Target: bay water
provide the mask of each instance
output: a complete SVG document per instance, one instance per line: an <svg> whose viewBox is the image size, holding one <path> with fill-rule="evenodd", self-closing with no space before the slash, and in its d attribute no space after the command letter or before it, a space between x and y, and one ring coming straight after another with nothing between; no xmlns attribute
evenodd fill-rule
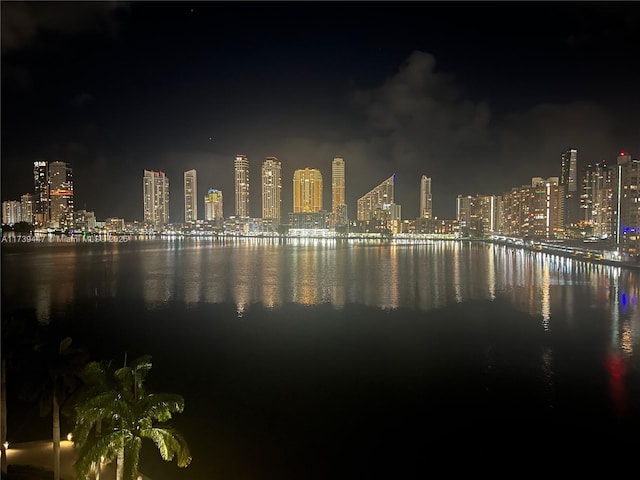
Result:
<svg viewBox="0 0 640 480"><path fill-rule="evenodd" d="M174 238L119 241L2 243L2 316L34 316L44 325L60 325L95 358L121 362L149 353L154 364L148 381L150 389L183 394L187 408L171 422L185 434L193 455L192 464L184 470L161 460L153 444L144 445L141 470L154 480L193 479L421 478L436 476L491 472L512 472L515 476L554 464L575 472L578 467L588 470L595 460L625 469L633 459L633 440L640 425L640 279L637 271L482 242L448 241L413 243L374 240L210 238ZM13 442L50 437L50 420L38 416L36 407L21 405L10 393L8 437Z"/></svg>

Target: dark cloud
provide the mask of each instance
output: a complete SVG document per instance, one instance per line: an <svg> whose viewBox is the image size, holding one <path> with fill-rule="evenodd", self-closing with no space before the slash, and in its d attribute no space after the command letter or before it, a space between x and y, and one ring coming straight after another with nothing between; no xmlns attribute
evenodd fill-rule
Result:
<svg viewBox="0 0 640 480"><path fill-rule="evenodd" d="M371 127L371 137L367 142L373 151L384 152L398 168L398 202L407 202L403 207L403 215L409 218L417 216L418 204L418 186L421 174L432 176L434 183L445 181L450 185L452 180L451 165L469 165L476 158L485 158L492 144L490 129L492 114L486 102L474 102L466 98L461 87L453 76L445 72L437 71L435 57L429 53L413 51L395 75L389 78L379 87L366 91L357 91L355 104L364 110ZM378 158L379 163L383 163L383 158ZM442 209L448 213L452 209Z"/></svg>
<svg viewBox="0 0 640 480"><path fill-rule="evenodd" d="M115 34L118 30L119 26L117 14L129 8L127 2L103 1L99 2L2 2L1 9L2 17L1 21L2 31L1 37L3 54L26 46L44 32L72 35L89 32L96 32L108 34Z"/></svg>
<svg viewBox="0 0 640 480"><path fill-rule="evenodd" d="M581 101L562 104L542 104L526 110L499 115L493 114L487 102L474 102L465 97L463 87L452 75L437 71L434 55L423 52L413 52L396 73L377 88L355 92L354 105L365 112L370 129L367 137L351 144L358 147L344 156L347 160L347 170L358 173L349 189L357 186L361 195L392 173L397 172L396 201L402 204L404 218L414 218L417 214L419 177L424 173L432 177L434 194L434 209L440 217L451 218L455 215L455 197L459 194L488 194L501 195L512 187L529 183L533 176L551 177L560 175L560 155L568 147L578 148L580 165L605 158L614 163L617 150L637 148L638 120L631 112L614 112L594 102ZM350 151L339 144L326 146L309 141L296 149L329 154L333 151Z"/></svg>

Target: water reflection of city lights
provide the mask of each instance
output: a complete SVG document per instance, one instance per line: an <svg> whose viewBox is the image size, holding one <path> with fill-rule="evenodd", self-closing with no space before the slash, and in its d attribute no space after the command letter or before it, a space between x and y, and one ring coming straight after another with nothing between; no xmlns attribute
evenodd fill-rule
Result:
<svg viewBox="0 0 640 480"><path fill-rule="evenodd" d="M545 263L542 267L542 272L540 284L541 294L541 306L543 321L543 329L548 332L549 328L549 322L551 315L551 278L549 264Z"/></svg>

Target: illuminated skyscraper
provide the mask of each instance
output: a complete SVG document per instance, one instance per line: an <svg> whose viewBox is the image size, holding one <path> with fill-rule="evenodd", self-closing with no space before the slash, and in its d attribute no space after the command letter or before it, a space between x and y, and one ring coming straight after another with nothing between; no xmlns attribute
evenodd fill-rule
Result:
<svg viewBox="0 0 640 480"><path fill-rule="evenodd" d="M245 155L237 155L234 162L235 172L235 215L238 217L249 217L250 214L249 174L249 161Z"/></svg>
<svg viewBox="0 0 640 480"><path fill-rule="evenodd" d="M14 201L2 201L2 224L5 224L11 226L21 221L22 221L22 212L21 203L18 201L12 200Z"/></svg>
<svg viewBox="0 0 640 480"><path fill-rule="evenodd" d="M49 163L50 212L50 221L55 228L59 228L63 230L73 229L74 223L73 217L74 211L74 190L72 168L68 163L59 161Z"/></svg>
<svg viewBox="0 0 640 480"><path fill-rule="evenodd" d="M281 163L276 157L267 157L262 164L262 218L272 220L276 226L280 224L281 218L281 191L282 187L281 176Z"/></svg>
<svg viewBox="0 0 640 480"><path fill-rule="evenodd" d="M48 226L50 218L50 196L49 179L48 162L44 161L34 161L34 224L40 226Z"/></svg>
<svg viewBox="0 0 640 480"><path fill-rule="evenodd" d="M198 204L197 187L197 177L196 170L192 169L184 172L184 191L185 213L184 219L185 223L198 221L197 202Z"/></svg>
<svg viewBox="0 0 640 480"><path fill-rule="evenodd" d="M419 218L432 219L432 203L431 182L431 178L426 176L427 175L422 175L421 179L420 190L420 203Z"/></svg>
<svg viewBox="0 0 640 480"><path fill-rule="evenodd" d="M577 149L571 148L562 153L561 158L561 166L560 187L564 198L562 210L563 226L566 228L579 221L579 213L580 201L578 188L577 167Z"/></svg>
<svg viewBox="0 0 640 480"><path fill-rule="evenodd" d="M216 226L221 227L223 226L224 219L223 208L223 195L222 191L215 189L210 189L204 198L205 212L205 220L215 222Z"/></svg>
<svg viewBox="0 0 640 480"><path fill-rule="evenodd" d="M606 159L593 164L588 164L584 167L581 184L580 207L581 210L580 219L591 225L593 229L593 235L602 238L613 237L614 231L612 224L614 206L613 197L613 174L616 169L608 166Z"/></svg>
<svg viewBox="0 0 640 480"><path fill-rule="evenodd" d="M320 212L323 208L323 185L321 172L319 170L306 167L308 168L295 170L293 178L293 213Z"/></svg>
<svg viewBox="0 0 640 480"><path fill-rule="evenodd" d="M333 221L336 226L341 225L347 225L346 189L345 174L345 163L343 158L339 157L334 157L332 164L332 211Z"/></svg>
<svg viewBox="0 0 640 480"><path fill-rule="evenodd" d="M33 224L34 221L33 216L34 209L33 200L33 194L27 193L21 196L21 210L22 216L21 221Z"/></svg>
<svg viewBox="0 0 640 480"><path fill-rule="evenodd" d="M394 197L395 173L372 190L357 200L357 220L361 221L378 220L389 220L395 215L394 210Z"/></svg>
<svg viewBox="0 0 640 480"><path fill-rule="evenodd" d="M144 170L143 185L143 217L146 228L156 231L161 231L165 225L169 223L169 180L163 171Z"/></svg>
<svg viewBox="0 0 640 480"><path fill-rule="evenodd" d="M615 175L615 191L614 195L616 207L616 244L619 253L623 259L637 261L640 257L640 160L634 159L627 153L621 152L617 159Z"/></svg>

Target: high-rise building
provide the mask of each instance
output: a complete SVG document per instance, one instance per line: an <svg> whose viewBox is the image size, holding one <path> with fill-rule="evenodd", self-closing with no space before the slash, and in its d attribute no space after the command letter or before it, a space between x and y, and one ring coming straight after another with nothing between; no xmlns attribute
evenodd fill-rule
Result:
<svg viewBox="0 0 640 480"><path fill-rule="evenodd" d="M584 167L581 184L582 185L580 198L581 220L591 226L594 236L602 238L612 237L614 233L612 225L613 213L613 175L614 169L609 167L606 160L603 160L594 164L589 164Z"/></svg>
<svg viewBox="0 0 640 480"><path fill-rule="evenodd" d="M163 171L144 170L143 185L143 218L146 229L157 231L161 231L169 222L169 180Z"/></svg>
<svg viewBox="0 0 640 480"><path fill-rule="evenodd" d="M31 224L33 224L34 220L33 218L34 212L34 207L33 194L27 193L21 196L21 212L22 214L21 221Z"/></svg>
<svg viewBox="0 0 640 480"><path fill-rule="evenodd" d="M640 160L634 159L627 153L621 152L617 159L615 175L615 194L616 244L618 252L624 260L640 260Z"/></svg>
<svg viewBox="0 0 640 480"><path fill-rule="evenodd" d="M460 234L463 236L480 237L484 235L498 232L502 230L503 214L503 204L501 196L487 195L466 196L458 195L456 202L456 218L458 222Z"/></svg>
<svg viewBox="0 0 640 480"><path fill-rule="evenodd" d="M335 156L332 162L332 213L333 221L335 226L343 226L347 224L346 186L345 167L344 158Z"/></svg>
<svg viewBox="0 0 640 480"><path fill-rule="evenodd" d="M357 220L361 221L378 220L385 220L390 219L392 211L392 206L395 205L394 201L395 173L383 182L357 200Z"/></svg>
<svg viewBox="0 0 640 480"><path fill-rule="evenodd" d="M34 161L34 176L34 225L47 227L50 220L50 199L49 176L48 162L44 161Z"/></svg>
<svg viewBox="0 0 640 480"><path fill-rule="evenodd" d="M14 201L2 201L2 224L11 226L23 220L22 219L21 203L18 201L13 200Z"/></svg>
<svg viewBox="0 0 640 480"><path fill-rule="evenodd" d="M561 154L561 175L559 181L560 188L564 197L561 214L563 226L565 229L576 223L580 220L579 215L580 200L579 196L577 170L577 149L570 148Z"/></svg>
<svg viewBox="0 0 640 480"><path fill-rule="evenodd" d="M58 161L54 161L49 164L50 211L50 222L54 228L65 230L73 229L74 225L73 215L74 213L74 189L72 169L69 163Z"/></svg>
<svg viewBox="0 0 640 480"><path fill-rule="evenodd" d="M205 220L210 222L213 221L217 227L222 227L224 222L223 194L222 191L213 188L208 190L208 193L204 196L205 214Z"/></svg>
<svg viewBox="0 0 640 480"><path fill-rule="evenodd" d="M421 179L420 188L420 203L419 218L430 219L432 218L432 203L431 182L431 178L426 176L427 175L422 175Z"/></svg>
<svg viewBox="0 0 640 480"><path fill-rule="evenodd" d="M293 213L320 212L323 208L323 185L321 172L319 170L306 167L308 168L295 170L293 178Z"/></svg>
<svg viewBox="0 0 640 480"><path fill-rule="evenodd" d="M281 223L281 193L282 187L281 168L281 163L276 157L268 157L263 161L262 168L262 216L263 220L272 220L275 227Z"/></svg>
<svg viewBox="0 0 640 480"><path fill-rule="evenodd" d="M554 239L563 231L562 218L562 212L563 196L558 177L550 177L546 179L539 177L532 177L531 189L532 194L530 198L532 216L531 223L531 230L526 234L535 238Z"/></svg>
<svg viewBox="0 0 640 480"><path fill-rule="evenodd" d="M561 237L563 232L562 221L562 207L564 199L563 190L560 186L558 177L552 177L545 179L541 177L533 177L530 185L524 185L520 187L515 187L509 192L504 193L502 201L502 232L508 235L523 237L554 239Z"/></svg>
<svg viewBox="0 0 640 480"><path fill-rule="evenodd" d="M184 204L185 212L184 219L185 223L191 223L198 220L198 214L197 178L196 170L192 169L184 172Z"/></svg>
<svg viewBox="0 0 640 480"><path fill-rule="evenodd" d="M234 164L235 174L235 213L236 217L250 217L250 201L249 178L249 161L245 155L236 155Z"/></svg>

